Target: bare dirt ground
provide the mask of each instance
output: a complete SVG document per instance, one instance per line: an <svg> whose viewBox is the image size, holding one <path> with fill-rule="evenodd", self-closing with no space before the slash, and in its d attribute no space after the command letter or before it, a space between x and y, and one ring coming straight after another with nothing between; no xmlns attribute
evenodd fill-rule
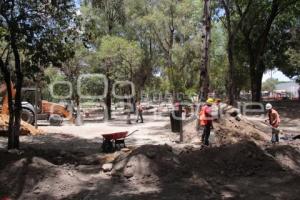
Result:
<svg viewBox="0 0 300 200"><path fill-rule="evenodd" d="M179 137L177 133L171 133L168 127L169 117L160 117L146 116L144 124L136 124L132 119L133 125L127 125L124 119L118 118L111 122L91 123L79 127L71 125L60 127L44 126L40 128L48 134L37 136L22 136L21 141L22 153L8 153L6 149L7 138L0 137L0 199L4 197L15 199L121 199L127 200L132 199L228 199L299 199L300 193L300 140L291 140L292 136L296 135L300 125L299 104L287 102L273 106L277 107L283 119L281 126L285 134L280 136L287 138L276 145L270 145L270 128L262 123L262 119L244 118L240 121L227 115L220 121L215 123L215 129L212 136L212 147L200 149L199 140L194 121L184 124L185 143L177 144ZM101 153L102 134L126 130L130 131L139 130L127 139L128 149L110 154ZM286 109L292 107L291 111Z"/></svg>

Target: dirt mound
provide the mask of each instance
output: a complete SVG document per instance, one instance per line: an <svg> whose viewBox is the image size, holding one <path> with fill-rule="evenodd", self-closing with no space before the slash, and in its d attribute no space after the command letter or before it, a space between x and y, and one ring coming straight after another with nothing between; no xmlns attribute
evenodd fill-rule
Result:
<svg viewBox="0 0 300 200"><path fill-rule="evenodd" d="M41 130L36 129L31 125L23 121L21 121L21 135L39 135L43 133ZM0 114L0 130L5 131L8 129L9 117L10 116L6 115Z"/></svg>
<svg viewBox="0 0 300 200"><path fill-rule="evenodd" d="M238 114L237 110L232 107L228 106L223 110L223 114L219 120L214 121L213 125L214 127L215 138L214 145L219 146L225 144L231 144L236 143L243 140L250 140L256 143L260 143L269 140L269 136L262 131L259 127L259 122L255 123L246 119L246 118ZM196 125L197 121L195 120L184 126L184 141L188 143L193 142L200 142L200 131L202 134L202 130L196 131Z"/></svg>
<svg viewBox="0 0 300 200"><path fill-rule="evenodd" d="M163 180L172 181L183 179L188 179L196 175L200 177L209 177L213 176L230 177L244 177L260 175L264 175L277 172L282 171L282 167L275 161L273 157L265 153L258 145L251 141L242 141L235 144L199 150L191 149L184 149L179 153L167 145L162 146L148 145L138 148L128 155L122 156L116 159L113 165L112 175L127 178L133 178L136 180L151 181L156 180L165 181Z"/></svg>
<svg viewBox="0 0 300 200"><path fill-rule="evenodd" d="M117 176L122 176L127 178L144 179L149 179L153 180L158 179L158 177L162 178L169 175L172 175L174 170L179 167L180 162L177 157L173 152L171 147L167 145L157 145L159 146L151 145L145 145L133 151L128 155L122 155L115 160L113 164L114 164L112 172L112 175Z"/></svg>
<svg viewBox="0 0 300 200"><path fill-rule="evenodd" d="M281 171L281 167L272 157L268 155L257 145L251 141L242 141L235 144L229 145L225 145L220 147L210 148L203 150L199 150L182 154L181 158L181 162L185 164L185 168L189 169L189 171L194 172L200 173L207 176L214 176L216 175L233 177L236 176L242 177L240 176L264 175L268 173L272 173L277 171Z"/></svg>
<svg viewBox="0 0 300 200"><path fill-rule="evenodd" d="M16 161L12 161L2 168L0 175L0 182L6 184L0 186L0 192L1 196L6 195L10 197L9 199L38 199L34 197L46 191L50 191L54 194L58 195L48 199L62 199L58 197L65 193L68 193L67 189L73 188L79 181L77 177L73 174L73 170L69 169L64 166L57 166L51 163L43 158L39 157L29 157L25 158L22 158Z"/></svg>
<svg viewBox="0 0 300 200"><path fill-rule="evenodd" d="M233 117L229 116L226 116L220 120L219 121L214 123L216 142L219 145L238 142L242 140L250 140L256 142L254 143L259 143L264 142L268 140L268 136L262 131L252 122L242 117L238 120Z"/></svg>

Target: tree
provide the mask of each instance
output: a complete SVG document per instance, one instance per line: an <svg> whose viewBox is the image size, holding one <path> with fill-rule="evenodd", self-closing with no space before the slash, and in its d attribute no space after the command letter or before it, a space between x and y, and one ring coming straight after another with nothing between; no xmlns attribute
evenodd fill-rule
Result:
<svg viewBox="0 0 300 200"><path fill-rule="evenodd" d="M248 1L248 2L245 7L246 8L240 8L239 11L240 16L238 18L237 5L238 0L220 0L220 4L216 11L217 14L223 23L227 33L227 55L229 64L228 69L228 73L226 81L227 81L227 93L229 100L229 104L233 106L235 99L235 91L237 86L235 81L235 77L236 65L234 57L235 53L234 49L237 36L237 33L242 25L243 25L245 18L249 11L252 1Z"/></svg>
<svg viewBox="0 0 300 200"><path fill-rule="evenodd" d="M207 99L209 91L209 72L208 72L210 61L211 39L211 1L209 0L204 0L204 4L203 25L203 35L202 37L204 41L203 42L203 54L202 63L200 67L200 87L199 98L201 101L205 101Z"/></svg>
<svg viewBox="0 0 300 200"><path fill-rule="evenodd" d="M244 75L247 70L244 70L249 68L252 97L252 101L259 101L261 96L261 83L263 74L267 68L271 68L278 67L279 64L287 63L284 54L287 44L288 38L284 32L287 30L286 24L292 24L288 21L298 16L295 13L291 14L286 13L291 13L298 9L297 5L298 1L292 0L283 1L275 0L270 1L264 0L243 1L241 0L220 0L215 9L217 15L223 22L224 26L227 31L227 46L229 66L228 83L228 94L231 103L236 93L239 91L237 80L239 76L238 72ZM239 67L237 69L237 63Z"/></svg>
<svg viewBox="0 0 300 200"><path fill-rule="evenodd" d="M151 6L146 10L146 14L140 19L139 23L141 24L149 30L151 39L149 42L152 52L155 51L152 55L157 56L154 62L155 67L154 68L160 75L166 78L169 83L170 88L167 89L173 93L173 98L176 98L175 94L186 90L184 87L187 82L190 86L192 81L198 84L199 77L194 78L194 74L199 74L199 70L200 62L199 63L201 48L201 35L199 22L201 18L201 14L202 10L201 1L194 1L190 0L186 1L164 0L162 1L152 1L149 3ZM198 64L196 71L194 65ZM185 72L192 72L192 76L188 73ZM197 41L197 46L194 45ZM193 58L197 58L194 61Z"/></svg>
<svg viewBox="0 0 300 200"><path fill-rule="evenodd" d="M133 77L134 77L137 71L140 66L143 59L143 53L139 45L135 42L131 42L125 39L119 37L113 36L107 36L103 37L99 51L100 58L103 66L100 70L105 72L107 74L114 80L133 81ZM131 93L134 91L124 90L123 95L127 93ZM124 101L128 102L128 98Z"/></svg>
<svg viewBox="0 0 300 200"><path fill-rule="evenodd" d="M103 20L105 27L104 33L112 36L114 33L114 29L119 25L124 25L126 21L125 18L124 1L122 0L85 0L85 5L89 4L92 6L93 10L96 15L99 14L101 18L97 19ZM105 100L108 112L108 120L112 119L111 118L111 102L112 96L111 92L112 88L112 78L110 77L110 73L107 71L105 74L107 78L108 82L108 91ZM95 28L90 26L93 30L85 30L90 34L94 34L89 31L95 31ZM93 20L94 24L98 24L102 22L100 21L94 21ZM94 39L98 40L102 38L96 36ZM97 41L91 41L93 44L97 43Z"/></svg>
<svg viewBox="0 0 300 200"><path fill-rule="evenodd" d="M285 35L289 35L290 37L289 36L286 42L285 40L285 45L281 45L284 47L280 49L281 58L282 58L284 62L282 62L277 66L283 73L291 78L296 78L297 82L300 82L300 25L299 18L296 17L292 18L294 20L288 20L291 19L287 17L284 21L284 24L292 24L292 26L289 25L288 28L284 28ZM299 16L300 10L300 9L296 10L295 11L294 16Z"/></svg>
<svg viewBox="0 0 300 200"><path fill-rule="evenodd" d="M85 6L83 10L84 15L88 14L89 17L85 23L85 34L90 38L92 48L99 49L101 45L101 39L107 34L124 37L128 40L136 41L138 45L142 50L143 58L141 65L137 69L136 76L133 77L133 81L136 85L137 93L138 98L141 94L141 90L145 89L153 91L154 87L162 87L168 91L185 92L191 87L195 90L199 89L199 69L201 58L201 26L202 0L196 0L180 1L172 0L154 1L142 0L124 0L120 7L116 7L119 1L105 1L99 6L97 2L87 1L92 3ZM99 54L95 55L89 64L96 70L99 66L95 66L95 60L99 60ZM110 13L115 16L110 18L113 25L113 29L109 29L107 21L109 18L105 16ZM157 75L165 80L163 85L157 85ZM125 20L121 23L118 19L117 14L121 14ZM110 73L105 75L109 77L109 81L112 85L113 75ZM106 104L109 110L109 102L107 102L110 98L106 98ZM89 13L97 13L97 16L92 15ZM86 7L92 5L91 10Z"/></svg>
<svg viewBox="0 0 300 200"><path fill-rule="evenodd" d="M276 86L279 82L278 79L268 78L270 79L267 79L264 83L263 81L262 88L265 92L266 91L273 92L275 90Z"/></svg>
<svg viewBox="0 0 300 200"><path fill-rule="evenodd" d="M0 64L1 70L8 89L11 88L11 76L15 76L16 94L14 103L11 90L8 90L9 108L10 115L8 132L9 134L8 149L19 148L19 140L21 113L22 108L21 101L21 91L25 69L38 69L37 64L39 61L45 66L49 63L58 64L72 55L72 51L71 47L72 43L70 40L76 26L75 13L75 7L73 1L69 0L61 2L53 1L46 3L44 1L28 0L7 0L0 3L0 15L1 41L5 42L6 46L3 50ZM13 64L13 68L9 66ZM70 38L65 37L68 35Z"/></svg>
<svg viewBox="0 0 300 200"><path fill-rule="evenodd" d="M103 16L104 21L106 24L107 30L109 35L112 35L113 33L113 29L118 25L124 25L126 20L125 19L124 1L122 0L86 0L86 2L91 2L92 7L99 9L98 12L96 9L96 13L98 13Z"/></svg>
<svg viewBox="0 0 300 200"><path fill-rule="evenodd" d="M278 0L274 0L270 1L253 1L251 8L251 12L248 13L245 22L240 28L243 34L245 45L246 43L247 49L248 58L250 73L251 81L252 101L260 101L261 97L261 86L262 78L263 74L267 68L268 63L265 59L267 54L267 50L273 50L267 47L271 47L270 42L276 42L275 38L272 38L272 30L277 19L284 15L291 9L297 9L296 3L299 4L299 1L293 0L280 1ZM242 2L235 4L240 17L243 16L242 9L243 3Z"/></svg>
<svg viewBox="0 0 300 200"><path fill-rule="evenodd" d="M210 86L211 90L215 92L218 97L225 97L226 91L226 77L228 66L227 54L226 47L226 31L222 25L222 23L220 22L213 21L213 25L212 34L211 36L212 40L210 55L210 71L209 69L210 77Z"/></svg>
<svg viewBox="0 0 300 200"><path fill-rule="evenodd" d="M133 40L138 42L143 53L143 58L142 63L133 79L136 86L136 90L137 94L136 95L138 99L140 98L142 91L149 83L150 85L153 78L153 74L154 66L158 63L157 56L158 52L155 43L154 36L150 32L148 25L144 19L149 13L151 9L151 5L149 1L141 0L125 0L125 7L126 23L124 27L126 32L125 32L127 40Z"/></svg>

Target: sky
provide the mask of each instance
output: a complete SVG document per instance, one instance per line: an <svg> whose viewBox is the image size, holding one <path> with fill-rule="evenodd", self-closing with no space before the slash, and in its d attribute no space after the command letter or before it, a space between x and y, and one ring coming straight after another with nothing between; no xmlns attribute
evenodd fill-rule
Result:
<svg viewBox="0 0 300 200"><path fill-rule="evenodd" d="M80 6L80 1L82 0L74 0L77 7L79 8Z"/></svg>
<svg viewBox="0 0 300 200"><path fill-rule="evenodd" d="M281 71L277 70L268 70L265 74L264 72L263 78L263 82L268 79L272 77L272 78L277 79L280 81L286 82L288 81L292 81L291 79L284 75Z"/></svg>

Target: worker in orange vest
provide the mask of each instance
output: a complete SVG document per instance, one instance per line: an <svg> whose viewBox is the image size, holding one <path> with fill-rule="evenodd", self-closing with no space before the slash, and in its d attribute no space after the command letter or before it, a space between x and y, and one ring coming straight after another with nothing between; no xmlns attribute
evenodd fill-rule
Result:
<svg viewBox="0 0 300 200"><path fill-rule="evenodd" d="M279 142L279 134L280 132L278 128L279 126L280 121L280 117L278 113L273 107L270 103L267 103L266 105L267 115L268 113L268 118L267 120L272 127L272 137L271 142L274 144Z"/></svg>
<svg viewBox="0 0 300 200"><path fill-rule="evenodd" d="M212 109L211 107L214 102L215 101L211 98L208 98L205 105L201 108L199 115L199 120L200 126L204 127L202 137L202 143L207 146L209 145L209 139L211 128L213 127L212 120Z"/></svg>

